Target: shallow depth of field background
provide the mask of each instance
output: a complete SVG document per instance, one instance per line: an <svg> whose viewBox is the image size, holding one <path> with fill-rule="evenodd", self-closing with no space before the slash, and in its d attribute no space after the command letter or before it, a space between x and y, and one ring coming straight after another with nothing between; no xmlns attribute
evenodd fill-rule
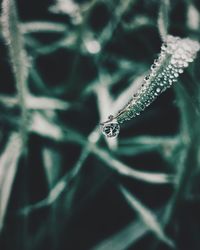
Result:
<svg viewBox="0 0 200 250"><path fill-rule="evenodd" d="M200 250L200 244L200 114L200 61L198 57L189 67L174 86L163 94L139 116L122 125L119 138L108 140L101 135L99 123L124 106L131 96L135 84L143 79L160 50L162 42L161 34L167 32L173 35L199 40L200 26L200 2L196 0L70 0L1 0L0 51L0 250L148 250Z"/></svg>

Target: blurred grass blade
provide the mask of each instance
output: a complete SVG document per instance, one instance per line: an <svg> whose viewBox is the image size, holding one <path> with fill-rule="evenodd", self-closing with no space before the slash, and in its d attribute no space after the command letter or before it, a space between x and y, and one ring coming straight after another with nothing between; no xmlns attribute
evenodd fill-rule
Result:
<svg viewBox="0 0 200 250"><path fill-rule="evenodd" d="M49 120L44 117L40 112L35 111L33 114L32 121L30 126L30 130L40 135L51 138L52 139L57 141L58 140L63 140L63 135L62 131L56 124L49 122Z"/></svg>
<svg viewBox="0 0 200 250"><path fill-rule="evenodd" d="M26 101L27 109L40 110L65 110L69 108L70 107L70 103L59 100L54 98L46 97L37 97L32 95L28 95L27 97L26 95ZM11 108L16 106L19 104L18 99L18 98L5 95L0 95L0 103L4 105L4 106L11 107Z"/></svg>
<svg viewBox="0 0 200 250"><path fill-rule="evenodd" d="M42 152L42 156L43 166L44 166L48 182L48 185L49 189L52 189L55 184L60 177L59 174L61 170L60 168L61 162L61 158L62 158L58 151L59 150L55 150L50 146L46 146L41 150ZM57 165L57 167L54 166Z"/></svg>
<svg viewBox="0 0 200 250"><path fill-rule="evenodd" d="M162 227L153 213L146 207L135 197L126 189L121 185L119 185L119 189L129 204L137 213L140 217L143 222L145 223L149 230L153 232L158 238L159 239L164 242L169 246L174 248L174 244L170 238L163 232Z"/></svg>
<svg viewBox="0 0 200 250"><path fill-rule="evenodd" d="M15 79L17 91L21 109L21 120L20 133L23 139L24 146L26 144L27 136L27 110L26 106L25 97L27 93L27 88L26 83L28 74L28 70L27 66L29 65L28 59L24 47L24 43L23 38L21 34L20 29L17 12L16 5L14 0L3 0L2 3L2 18L1 16L2 31L5 41L8 47L9 55L11 63L12 69Z"/></svg>
<svg viewBox="0 0 200 250"><path fill-rule="evenodd" d="M139 220L131 223L127 226L123 228L118 232L110 237L104 240L91 249L93 250L122 250L127 249L135 243L148 232L146 225L140 221Z"/></svg>
<svg viewBox="0 0 200 250"><path fill-rule="evenodd" d="M131 99L133 93L136 93L137 91L140 87L143 80L145 76L146 75L141 75L137 77L136 77L128 87L122 92L120 94L113 103L112 107L111 109L113 114L117 114L118 111L123 107L126 102L127 104L127 99Z"/></svg>
<svg viewBox="0 0 200 250"><path fill-rule="evenodd" d="M66 25L65 25L61 23L49 22L45 22L33 21L35 22L31 22L21 23L20 26L21 31L26 34L38 32L48 32L48 33L52 32L61 33L66 31Z"/></svg>
<svg viewBox="0 0 200 250"><path fill-rule="evenodd" d="M132 156L138 154L143 154L141 153L156 151L162 155L164 159L170 160L173 153L175 149L179 145L180 141L178 137L172 136L137 136L137 137L125 139L120 141L120 145L119 149L116 153L120 155L128 155Z"/></svg>
<svg viewBox="0 0 200 250"><path fill-rule="evenodd" d="M161 0L160 3L160 7L158 17L158 27L160 35L162 39L162 41L166 40L166 37L168 33L169 19L169 12L170 4L170 0Z"/></svg>
<svg viewBox="0 0 200 250"><path fill-rule="evenodd" d="M17 169L18 161L22 151L22 142L20 136L16 133L11 134L11 135L4 151L1 155L0 160L0 231L2 230L6 213L6 211L9 199L12 188L13 183Z"/></svg>
<svg viewBox="0 0 200 250"><path fill-rule="evenodd" d="M200 14L196 7L189 1L187 1L188 5L187 12L187 24L190 29L195 30L199 30L200 24Z"/></svg>
<svg viewBox="0 0 200 250"><path fill-rule="evenodd" d="M120 145L130 145L135 144L144 145L148 145L154 147L154 146L159 147L163 145L168 144L176 145L177 141L178 143L178 138L174 136L158 136L140 135L142 136L138 136L131 138L122 139L120 143Z"/></svg>
<svg viewBox="0 0 200 250"><path fill-rule="evenodd" d="M166 174L162 173L154 173L142 171L137 170L130 167L120 161L116 159L108 153L105 151L99 148L92 146L94 147L91 147L92 152L93 152L105 163L112 169L120 174L125 176L143 181L148 183L157 184L173 183L174 182L174 178L173 175Z"/></svg>
<svg viewBox="0 0 200 250"><path fill-rule="evenodd" d="M54 99L56 98L42 97L36 97L32 95L29 95L27 99L27 107L30 109L35 109L39 110L41 109L48 110L54 109L61 110L65 110L69 108L70 104L66 102L60 100Z"/></svg>

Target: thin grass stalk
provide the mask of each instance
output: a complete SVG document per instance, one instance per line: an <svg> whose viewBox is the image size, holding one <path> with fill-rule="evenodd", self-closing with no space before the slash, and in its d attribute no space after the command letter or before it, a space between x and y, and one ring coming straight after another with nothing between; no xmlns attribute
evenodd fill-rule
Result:
<svg viewBox="0 0 200 250"><path fill-rule="evenodd" d="M2 31L8 50L11 63L11 67L14 75L19 102L21 113L20 132L23 142L24 150L26 150L27 135L28 129L27 123L28 115L28 111L26 103L26 97L28 93L27 85L28 67L29 64L25 49L24 48L24 41L20 29L19 21L18 17L16 4L14 0L2 0L2 15L1 19L2 27Z"/></svg>

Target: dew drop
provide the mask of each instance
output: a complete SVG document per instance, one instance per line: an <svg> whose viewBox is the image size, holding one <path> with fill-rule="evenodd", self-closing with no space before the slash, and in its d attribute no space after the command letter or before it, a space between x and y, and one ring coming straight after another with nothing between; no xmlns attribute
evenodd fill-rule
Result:
<svg viewBox="0 0 200 250"><path fill-rule="evenodd" d="M113 138L117 136L118 135L120 131L120 127L118 123L119 122L112 122L104 124L102 128L102 132L105 136L109 138Z"/></svg>
<svg viewBox="0 0 200 250"><path fill-rule="evenodd" d="M128 113L128 117L131 118L135 117L135 115L133 111L131 110L129 110Z"/></svg>
<svg viewBox="0 0 200 250"><path fill-rule="evenodd" d="M147 81L150 79L150 74L149 74L145 76L144 80Z"/></svg>
<svg viewBox="0 0 200 250"><path fill-rule="evenodd" d="M156 64L154 64L151 66L151 70L154 70L156 68Z"/></svg>
<svg viewBox="0 0 200 250"><path fill-rule="evenodd" d="M161 89L159 88L157 88L156 91L158 93L160 93Z"/></svg>

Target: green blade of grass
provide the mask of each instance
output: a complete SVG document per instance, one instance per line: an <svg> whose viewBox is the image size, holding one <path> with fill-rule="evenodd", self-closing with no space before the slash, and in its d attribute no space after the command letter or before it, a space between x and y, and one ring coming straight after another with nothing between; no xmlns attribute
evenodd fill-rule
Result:
<svg viewBox="0 0 200 250"><path fill-rule="evenodd" d="M158 15L158 29L161 37L164 42L166 38L168 33L169 19L169 15L170 1L168 0L161 0L160 3L160 7Z"/></svg>
<svg viewBox="0 0 200 250"><path fill-rule="evenodd" d="M22 141L18 133L12 133L4 150L0 158L0 231L2 230L6 213L7 206L9 201L9 199L11 192L13 183L17 169L19 159L22 152Z"/></svg>
<svg viewBox="0 0 200 250"><path fill-rule="evenodd" d="M119 185L119 189L122 194L129 204L136 212L138 215L148 228L151 231L155 234L157 238L165 243L172 248L174 248L175 247L173 242L164 232L161 225L158 221L154 214L143 204L134 196L125 188L121 185Z"/></svg>
<svg viewBox="0 0 200 250"><path fill-rule="evenodd" d="M2 31L5 41L7 45L12 69L14 75L21 111L21 116L20 133L23 139L23 143L25 146L27 139L27 115L28 115L25 98L28 92L27 87L28 66L29 64L28 58L26 52L24 48L24 43L20 28L17 11L15 1L11 0L2 0L2 15L1 17ZM26 149L26 147L23 148Z"/></svg>
<svg viewBox="0 0 200 250"><path fill-rule="evenodd" d="M113 235L107 238L100 242L90 250L120 250L129 249L127 248L138 242L138 240L142 238L148 231L147 227L140 221L142 220L134 220L134 221L130 223L125 227L123 228Z"/></svg>

